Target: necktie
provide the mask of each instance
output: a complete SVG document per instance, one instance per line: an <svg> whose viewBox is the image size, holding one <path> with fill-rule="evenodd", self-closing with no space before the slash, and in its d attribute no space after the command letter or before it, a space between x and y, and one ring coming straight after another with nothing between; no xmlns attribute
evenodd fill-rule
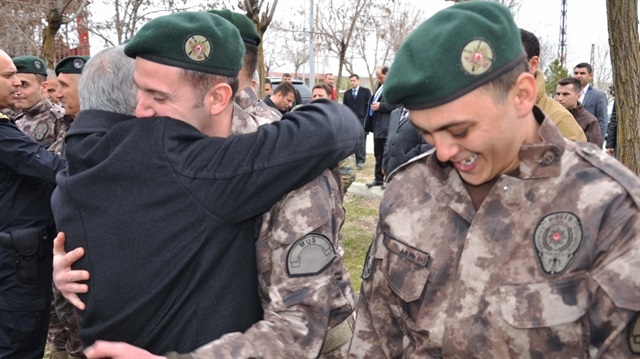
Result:
<svg viewBox="0 0 640 359"><path fill-rule="evenodd" d="M356 89L352 89L352 93L354 100L356 97L357 93Z"/></svg>

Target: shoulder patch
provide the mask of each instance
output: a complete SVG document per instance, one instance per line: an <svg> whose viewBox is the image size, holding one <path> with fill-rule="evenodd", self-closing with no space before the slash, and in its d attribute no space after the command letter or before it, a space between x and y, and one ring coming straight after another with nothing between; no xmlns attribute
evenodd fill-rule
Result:
<svg viewBox="0 0 640 359"><path fill-rule="evenodd" d="M599 169L617 182L629 193L637 207L640 207L640 187L638 177L626 167L612 158L610 158L608 154L594 147L589 142L576 142L576 152L584 159Z"/></svg>
<svg viewBox="0 0 640 359"><path fill-rule="evenodd" d="M637 312L631 321L628 328L628 333L627 338L629 349L632 353L636 355L640 355L640 312Z"/></svg>
<svg viewBox="0 0 640 359"><path fill-rule="evenodd" d="M41 122L36 125L35 132L35 138L38 142L39 141L43 140L48 131L48 124L45 122Z"/></svg>
<svg viewBox="0 0 640 359"><path fill-rule="evenodd" d="M336 256L335 249L329 239L323 235L315 233L311 233L299 239L290 246L287 258L287 271L290 277L309 276L315 275L321 272L332 263Z"/></svg>
<svg viewBox="0 0 640 359"><path fill-rule="evenodd" d="M542 268L545 273L551 275L557 275L562 273L568 266L581 244L583 234L581 222L577 216L569 212L558 212L556 213L548 214L539 221L535 229L533 238L537 257Z"/></svg>

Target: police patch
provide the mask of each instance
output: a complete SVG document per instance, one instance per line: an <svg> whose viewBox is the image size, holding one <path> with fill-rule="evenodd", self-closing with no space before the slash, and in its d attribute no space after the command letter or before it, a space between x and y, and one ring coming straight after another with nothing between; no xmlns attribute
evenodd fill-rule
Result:
<svg viewBox="0 0 640 359"><path fill-rule="evenodd" d="M35 137L36 141L40 141L43 140L48 131L48 126L46 123L42 122L37 125L36 124L35 133Z"/></svg>
<svg viewBox="0 0 640 359"><path fill-rule="evenodd" d="M299 239L291 245L287 257L287 271L290 277L307 276L315 275L319 273L332 263L336 255L335 249L329 239L321 234L311 233Z"/></svg>
<svg viewBox="0 0 640 359"><path fill-rule="evenodd" d="M555 275L562 273L567 267L573 258L582 241L582 227L579 218L575 215L569 212L557 212L546 216L541 219L537 225L534 234L534 242L538 259L543 270L546 274Z"/></svg>
<svg viewBox="0 0 640 359"><path fill-rule="evenodd" d="M205 37L201 35L192 35L185 40L184 48L185 54L192 60L197 62L201 62L206 60L209 56L211 52L211 46L209 40Z"/></svg>
<svg viewBox="0 0 640 359"><path fill-rule="evenodd" d="M40 61L34 60L33 62L33 66L36 70L40 70L42 69L42 65Z"/></svg>
<svg viewBox="0 0 640 359"><path fill-rule="evenodd" d="M493 63L493 51L491 46L485 41L479 39L475 39L467 43L464 47L461 53L461 66L467 74L474 75L481 75L488 71Z"/></svg>
<svg viewBox="0 0 640 359"><path fill-rule="evenodd" d="M84 60L83 60L79 58L73 60L73 67L79 70L83 68L85 64Z"/></svg>
<svg viewBox="0 0 640 359"><path fill-rule="evenodd" d="M634 316L629 325L627 338L629 349L632 353L636 355L640 355L640 311Z"/></svg>

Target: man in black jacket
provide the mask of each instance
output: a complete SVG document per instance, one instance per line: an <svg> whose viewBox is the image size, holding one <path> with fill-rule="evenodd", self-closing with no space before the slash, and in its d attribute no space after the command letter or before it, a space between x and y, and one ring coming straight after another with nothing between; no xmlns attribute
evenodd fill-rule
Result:
<svg viewBox="0 0 640 359"><path fill-rule="evenodd" d="M55 184L55 174L65 166L65 162L28 138L4 115L0 114L0 330L0 358L42 358L46 341L52 293L51 281L52 263L52 242L55 232L49 200ZM16 68L11 59L4 51L0 51L0 109L11 105L6 101L21 83L16 74Z"/></svg>
<svg viewBox="0 0 640 359"><path fill-rule="evenodd" d="M386 178L398 167L412 158L433 148L424 139L420 133L412 123L409 118L409 111L402 106L391 111L389 130L384 153L382 168Z"/></svg>
<svg viewBox="0 0 640 359"><path fill-rule="evenodd" d="M254 233L256 216L267 210L284 194L317 176L322 170L353 151L362 135L356 121L349 111L326 102L286 116L276 124L262 126L256 133L229 137L232 116L246 115L232 101L242 57L242 41L235 27L218 16L204 13L181 13L158 18L146 24L126 46L125 53L136 60L134 77L138 90L137 117L170 115L176 119L154 117L140 120L104 111L83 111L67 136L69 170L62 173L53 201L57 224L70 240L68 248L89 247L85 256L77 264L93 273L88 285L93 289L81 299L88 304L83 319L81 336L88 345L97 339L118 340L127 337L130 343L154 352L189 351L225 333L244 330L262 317L257 292ZM330 113L338 121L325 121ZM160 40L169 46L159 50ZM113 248L128 248L115 254ZM118 292L118 300L107 294Z"/></svg>
<svg viewBox="0 0 640 359"><path fill-rule="evenodd" d="M367 116L368 102L371 97L371 91L367 88L360 86L360 80L358 74L351 74L349 78L351 89L344 93L343 104L349 107L353 111L364 127L364 121ZM365 134L365 138L362 144L356 152L356 165L358 168L362 168L366 160L366 131Z"/></svg>
<svg viewBox="0 0 640 359"><path fill-rule="evenodd" d="M373 132L374 138L375 173L375 177L373 181L367 183L367 187L380 186L384 184L383 180L384 176L382 172L382 162L389 124L389 119L391 111L397 107L384 102L384 84L388 71L388 67L384 66L376 69L375 73L378 80L378 87L369 101L369 110L366 118L365 131Z"/></svg>

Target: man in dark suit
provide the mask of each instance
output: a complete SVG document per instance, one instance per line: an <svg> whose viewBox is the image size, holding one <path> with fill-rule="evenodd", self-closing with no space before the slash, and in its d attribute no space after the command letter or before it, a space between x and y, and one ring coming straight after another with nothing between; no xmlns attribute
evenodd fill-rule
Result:
<svg viewBox="0 0 640 359"><path fill-rule="evenodd" d="M597 89L593 88L590 84L593 78L593 71L592 66L588 63L580 63L574 67L574 75L573 77L580 81L582 86L581 97L581 102L586 110L597 118L601 133L601 139L605 139L607 124L607 105L608 105L605 93Z"/></svg>
<svg viewBox="0 0 640 359"><path fill-rule="evenodd" d="M367 187L382 186L384 177L382 170L382 164L384 149L386 141L391 111L398 107L385 103L384 98L384 84L389 67L383 66L377 68L375 72L378 82L378 86L375 92L371 97L369 101L369 107L368 112L365 118L365 131L373 132L374 138L374 154L376 162L375 167L375 179L367 184Z"/></svg>
<svg viewBox="0 0 640 359"><path fill-rule="evenodd" d="M367 116L367 110L369 106L369 100L371 97L371 93L370 89L360 86L360 80L358 74L350 74L349 79L352 90L344 92L343 103L353 111L364 126L365 117ZM366 137L367 133L365 130L365 139L363 142L361 147L356 151L356 165L358 168L362 168L366 160Z"/></svg>
<svg viewBox="0 0 640 359"><path fill-rule="evenodd" d="M384 152L382 167L385 177L388 178L389 174L398 167L408 161L412 158L431 149L433 147L427 143L417 128L413 125L409 119L409 111L401 106L392 111L390 115L390 122L387 139Z"/></svg>

